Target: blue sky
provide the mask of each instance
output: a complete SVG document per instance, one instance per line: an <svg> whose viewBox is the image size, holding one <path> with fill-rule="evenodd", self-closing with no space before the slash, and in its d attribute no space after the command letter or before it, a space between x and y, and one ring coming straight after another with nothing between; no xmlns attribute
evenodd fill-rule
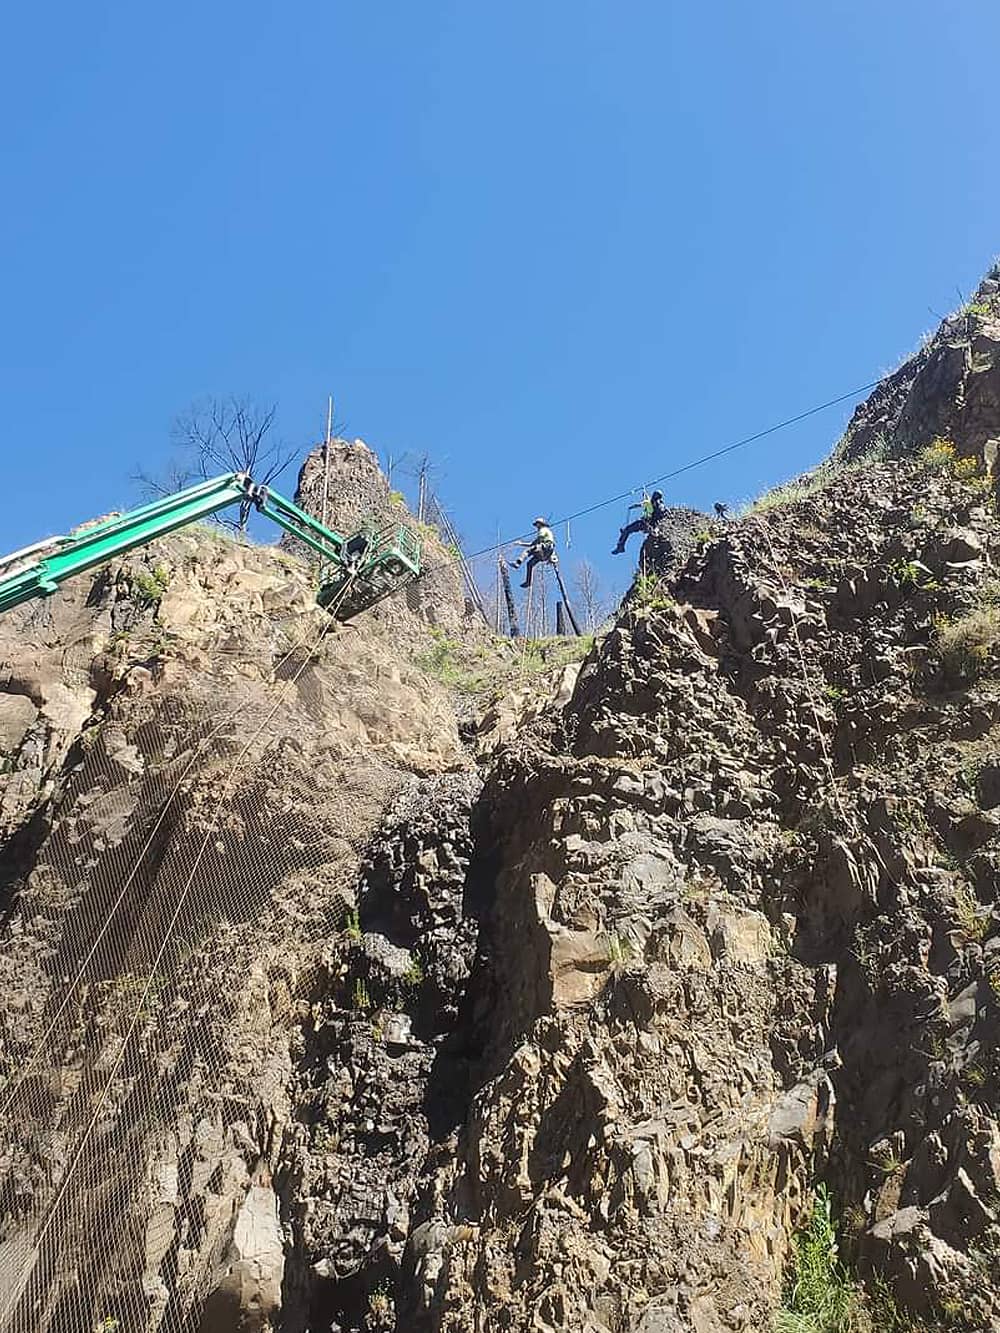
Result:
<svg viewBox="0 0 1000 1333"><path fill-rule="evenodd" d="M129 478L138 463L155 470L171 454L170 421L196 397L235 392L278 403L282 435L303 446L323 433L328 392L347 431L385 454L427 450L440 464L439 488L472 546L521 530L535 514L572 511L878 376L971 289L1000 247L1000 126L987 54L1000 48L1000 10L994 1L860 0L673 3L668 0L408 0L144 5L58 2L7 13L0 99L5 206L0 214L2 252L0 550L136 500ZM817 461L849 416L849 404L680 480L670 498L699 507L748 495ZM627 573L608 553L625 506L617 505L574 527L571 557L587 555L621 585Z"/></svg>

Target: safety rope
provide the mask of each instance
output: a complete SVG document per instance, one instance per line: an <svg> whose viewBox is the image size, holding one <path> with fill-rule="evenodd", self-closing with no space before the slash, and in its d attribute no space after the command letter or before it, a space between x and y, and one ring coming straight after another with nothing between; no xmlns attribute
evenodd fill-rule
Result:
<svg viewBox="0 0 1000 1333"><path fill-rule="evenodd" d="M877 387L881 380L876 380L823 402L761 430L741 438L722 447L651 479L642 487L633 487L552 521L551 526L568 523L627 499L639 489L643 490L668 481L765 438ZM504 549L515 541L526 539L519 536L481 548L463 558L469 560ZM422 571L422 576L457 563L456 559L445 559Z"/></svg>

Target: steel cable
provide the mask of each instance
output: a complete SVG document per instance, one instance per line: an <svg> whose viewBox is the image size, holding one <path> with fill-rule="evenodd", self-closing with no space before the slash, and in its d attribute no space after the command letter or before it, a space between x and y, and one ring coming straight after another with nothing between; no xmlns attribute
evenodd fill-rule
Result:
<svg viewBox="0 0 1000 1333"><path fill-rule="evenodd" d="M882 381L876 380L851 391L839 395L768 427L739 439L678 467L650 479L646 482L550 521L552 526L569 523L627 499L637 491L665 482L741 449L875 388ZM523 534L479 549L462 558L470 560L505 549L515 541L526 540ZM421 577L458 563L457 559L441 560L422 572Z"/></svg>

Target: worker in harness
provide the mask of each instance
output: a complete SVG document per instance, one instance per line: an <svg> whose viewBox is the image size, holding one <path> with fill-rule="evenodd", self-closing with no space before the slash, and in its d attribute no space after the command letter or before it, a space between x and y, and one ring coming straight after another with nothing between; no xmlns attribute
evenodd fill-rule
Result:
<svg viewBox="0 0 1000 1333"><path fill-rule="evenodd" d="M526 561L525 579L520 586L524 588L530 588L534 567L539 563L559 564L555 552L555 541L553 533L545 518L539 517L533 521L536 532L531 542L518 541L516 544L525 548L512 564L513 569L519 568L522 563Z"/></svg>
<svg viewBox="0 0 1000 1333"><path fill-rule="evenodd" d="M621 528L616 547L612 549L612 554L623 554L628 537L637 532L647 533L666 516L666 508L663 502L664 497L661 491L655 490L650 497L646 498L640 503L629 506L629 510L642 509L641 517Z"/></svg>

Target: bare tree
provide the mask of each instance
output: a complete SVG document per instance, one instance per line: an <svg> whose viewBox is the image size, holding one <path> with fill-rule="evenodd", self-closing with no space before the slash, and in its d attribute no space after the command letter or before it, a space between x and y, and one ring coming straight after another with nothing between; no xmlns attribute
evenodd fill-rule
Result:
<svg viewBox="0 0 1000 1333"><path fill-rule="evenodd" d="M403 470L417 482L417 518L421 523L428 520L428 505L431 492L431 482L436 480L441 470L441 464L432 461L430 454L425 452L417 455L405 455L407 463Z"/></svg>
<svg viewBox="0 0 1000 1333"><path fill-rule="evenodd" d="M387 452L386 458L385 473L391 491L393 483L393 474L398 469L406 473L410 462L410 455L407 451L401 455L397 456Z"/></svg>
<svg viewBox="0 0 1000 1333"><path fill-rule="evenodd" d="M225 399L211 399L193 405L174 422L173 436L176 442L194 457L197 471L200 475L209 476L219 470L249 473L260 484L267 484L282 473L296 457L298 451L286 446L272 434L277 408L275 403L267 408L258 407L249 399L232 396Z"/></svg>
<svg viewBox="0 0 1000 1333"><path fill-rule="evenodd" d="M141 467L137 468L130 476L130 480L138 485L144 498L151 500L163 496L171 495L193 483L197 475L188 463L173 458L166 466L161 475L156 475Z"/></svg>
<svg viewBox="0 0 1000 1333"><path fill-rule="evenodd" d="M197 480L228 472L248 473L259 484L268 485L294 461L299 451L287 446L273 434L276 404L264 409L247 398L232 397L212 398L194 403L174 421L172 437L183 453L181 458L170 463L164 476L159 479L140 469L133 476L148 495L167 495ZM219 520L241 532L245 531L252 507L248 502L241 505L238 520Z"/></svg>
<svg viewBox="0 0 1000 1333"><path fill-rule="evenodd" d="M614 597L606 593L596 569L587 559L581 559L575 566L573 578L574 596L582 613L587 633L594 633L612 612L615 602Z"/></svg>

